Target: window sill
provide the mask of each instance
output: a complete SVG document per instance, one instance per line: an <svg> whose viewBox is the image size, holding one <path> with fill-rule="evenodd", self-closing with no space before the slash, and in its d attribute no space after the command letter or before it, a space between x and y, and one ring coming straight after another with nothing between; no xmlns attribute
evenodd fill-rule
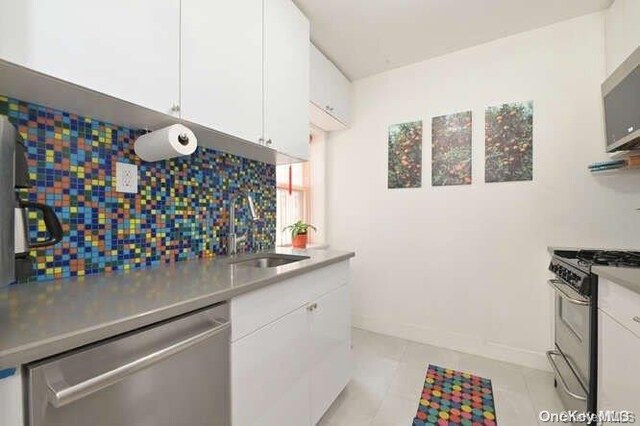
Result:
<svg viewBox="0 0 640 426"><path fill-rule="evenodd" d="M307 249L309 249L324 250L329 249L330 245L327 243L311 243L307 244ZM293 246L290 244L286 244L284 245L279 245L276 247L283 248L290 248Z"/></svg>

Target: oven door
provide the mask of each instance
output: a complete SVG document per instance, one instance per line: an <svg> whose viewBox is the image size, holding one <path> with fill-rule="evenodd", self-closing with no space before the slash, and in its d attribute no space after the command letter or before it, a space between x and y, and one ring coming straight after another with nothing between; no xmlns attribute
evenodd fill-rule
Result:
<svg viewBox="0 0 640 426"><path fill-rule="evenodd" d="M570 286L558 279L548 281L556 293L555 302L555 342L556 350L547 353L550 363L554 370L559 387L560 394L567 409L585 411L587 410L587 398L589 386L590 348L590 299L581 295Z"/></svg>

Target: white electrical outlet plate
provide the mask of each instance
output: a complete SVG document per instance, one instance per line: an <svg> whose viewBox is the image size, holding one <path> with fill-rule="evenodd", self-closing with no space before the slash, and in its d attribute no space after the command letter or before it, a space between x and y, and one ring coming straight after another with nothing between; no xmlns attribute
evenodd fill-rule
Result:
<svg viewBox="0 0 640 426"><path fill-rule="evenodd" d="M115 178L116 182L116 191L124 193L138 193L138 165L118 162L117 161L116 165L116 174Z"/></svg>

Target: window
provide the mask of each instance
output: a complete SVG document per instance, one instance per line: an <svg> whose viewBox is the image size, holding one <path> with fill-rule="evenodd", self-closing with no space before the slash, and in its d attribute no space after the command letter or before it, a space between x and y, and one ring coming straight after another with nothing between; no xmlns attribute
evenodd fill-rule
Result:
<svg viewBox="0 0 640 426"><path fill-rule="evenodd" d="M309 157L309 161L305 163L277 166L276 170L277 210L276 223L277 227L276 240L276 245L281 246L291 245L291 233L282 232L283 228L299 220L312 224L317 227L317 231L309 232L309 241L317 245L326 245L325 218L325 145L327 135L323 131L312 126L311 131Z"/></svg>
<svg viewBox="0 0 640 426"><path fill-rule="evenodd" d="M277 224L276 246L291 245L291 235L287 232L282 232L283 228L299 220L307 222L311 222L310 170L310 164L308 162L289 165L277 166L276 172L277 190ZM313 242L313 233L310 233L309 238Z"/></svg>

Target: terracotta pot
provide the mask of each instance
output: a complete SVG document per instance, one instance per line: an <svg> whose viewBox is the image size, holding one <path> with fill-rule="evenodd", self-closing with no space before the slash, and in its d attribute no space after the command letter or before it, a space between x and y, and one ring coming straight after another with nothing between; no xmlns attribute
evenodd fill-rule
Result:
<svg viewBox="0 0 640 426"><path fill-rule="evenodd" d="M308 241L308 234L298 234L292 238L292 245L294 248L305 249L307 245Z"/></svg>

